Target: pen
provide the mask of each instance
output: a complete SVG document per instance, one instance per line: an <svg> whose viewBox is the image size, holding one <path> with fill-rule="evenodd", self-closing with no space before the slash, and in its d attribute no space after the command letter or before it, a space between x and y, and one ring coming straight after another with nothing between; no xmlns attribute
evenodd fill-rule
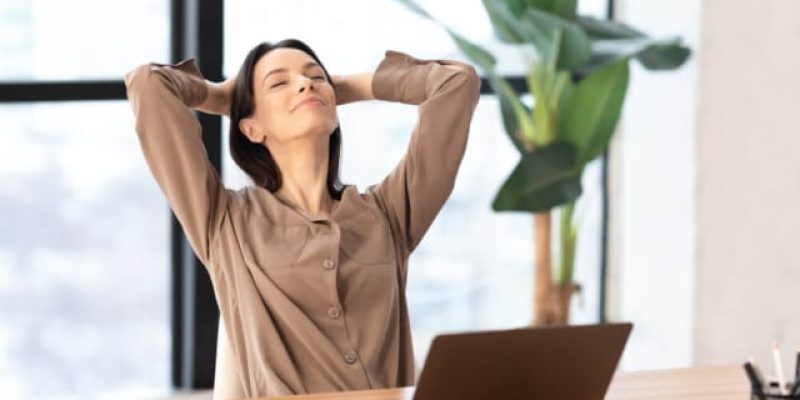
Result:
<svg viewBox="0 0 800 400"><path fill-rule="evenodd" d="M763 398L764 389L763 386L764 382L763 378L758 371L752 361L745 362L744 367L750 381L751 385L752 393L759 396L759 398Z"/></svg>
<svg viewBox="0 0 800 400"><path fill-rule="evenodd" d="M800 347L796 352L795 374L794 379L794 383L790 392L790 395L795 396L800 395Z"/></svg>
<svg viewBox="0 0 800 400"><path fill-rule="evenodd" d="M791 397L792 396L795 396L800 395L800 380L796 380L790 392Z"/></svg>
<svg viewBox="0 0 800 400"><path fill-rule="evenodd" d="M780 393L782 395L786 395L788 394L786 385L786 381L783 372L782 366L782 362L779 349L779 344L777 340L773 340L772 345L773 360L774 364L775 371L778 381Z"/></svg>
<svg viewBox="0 0 800 400"><path fill-rule="evenodd" d="M800 378L800 347L796 352L795 374L795 382L797 382Z"/></svg>

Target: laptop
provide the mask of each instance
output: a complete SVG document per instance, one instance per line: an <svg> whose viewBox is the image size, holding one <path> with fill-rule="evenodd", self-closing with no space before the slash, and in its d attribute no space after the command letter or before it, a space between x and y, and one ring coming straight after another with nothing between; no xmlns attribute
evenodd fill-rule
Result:
<svg viewBox="0 0 800 400"><path fill-rule="evenodd" d="M507 400L526 399L590 400L604 398L632 328L630 323L539 327L469 333L443 334L434 338L414 393L413 400L474 400L497 399Z"/></svg>

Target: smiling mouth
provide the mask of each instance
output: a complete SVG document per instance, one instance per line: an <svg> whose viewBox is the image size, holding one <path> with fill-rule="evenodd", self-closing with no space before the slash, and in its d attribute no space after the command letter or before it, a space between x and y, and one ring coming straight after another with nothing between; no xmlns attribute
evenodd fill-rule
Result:
<svg viewBox="0 0 800 400"><path fill-rule="evenodd" d="M296 108L297 109L298 109L305 106L320 106L323 104L320 100L312 99L311 100L307 100L299 104Z"/></svg>
<svg viewBox="0 0 800 400"><path fill-rule="evenodd" d="M302 102L300 106L315 105L319 105L323 104L319 101L317 100L310 100L308 101Z"/></svg>

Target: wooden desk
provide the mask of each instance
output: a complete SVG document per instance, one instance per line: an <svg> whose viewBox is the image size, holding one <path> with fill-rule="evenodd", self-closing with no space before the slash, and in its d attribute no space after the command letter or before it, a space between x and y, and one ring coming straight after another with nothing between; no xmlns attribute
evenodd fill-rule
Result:
<svg viewBox="0 0 800 400"><path fill-rule="evenodd" d="M613 380L606 399L611 400L658 399L746 400L749 395L749 385L741 365L732 366L704 367L679 369L629 372L617 374ZM404 388L387 389L282 397L268 399L301 400L341 400L345 399L368 400L412 400L414 387Z"/></svg>
<svg viewBox="0 0 800 400"><path fill-rule="evenodd" d="M741 400L749 399L750 386L742 365L727 366L705 367L620 373L613 380L606 399L611 400L658 399L666 399Z"/></svg>

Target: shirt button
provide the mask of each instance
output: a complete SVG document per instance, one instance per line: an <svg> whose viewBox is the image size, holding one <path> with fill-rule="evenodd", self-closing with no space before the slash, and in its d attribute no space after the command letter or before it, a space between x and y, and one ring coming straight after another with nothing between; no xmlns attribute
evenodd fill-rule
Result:
<svg viewBox="0 0 800 400"><path fill-rule="evenodd" d="M356 356L348 353L344 355L344 359L346 363L351 364L355 363L357 360Z"/></svg>
<svg viewBox="0 0 800 400"><path fill-rule="evenodd" d="M330 269L334 268L335 264L333 260L331 259L325 259L323 262L323 268L326 269Z"/></svg>
<svg viewBox="0 0 800 400"><path fill-rule="evenodd" d="M336 307L332 307L328 309L328 316L334 319L338 319L341 315L341 311Z"/></svg>

